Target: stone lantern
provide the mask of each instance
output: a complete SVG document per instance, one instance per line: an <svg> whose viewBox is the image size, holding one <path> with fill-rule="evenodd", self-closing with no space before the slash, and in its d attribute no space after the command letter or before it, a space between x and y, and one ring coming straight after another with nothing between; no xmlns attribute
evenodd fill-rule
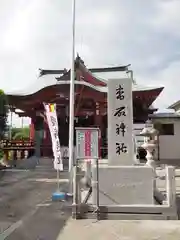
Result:
<svg viewBox="0 0 180 240"><path fill-rule="evenodd" d="M146 157L147 159L146 165L150 166L151 167L155 170L156 165L155 160L155 154L154 154L156 149L157 149L158 144L157 143L157 138L158 132L153 126L152 122L149 119L146 123L144 128L140 133L141 136L144 136L144 142L142 146L141 147L145 149L147 153Z"/></svg>

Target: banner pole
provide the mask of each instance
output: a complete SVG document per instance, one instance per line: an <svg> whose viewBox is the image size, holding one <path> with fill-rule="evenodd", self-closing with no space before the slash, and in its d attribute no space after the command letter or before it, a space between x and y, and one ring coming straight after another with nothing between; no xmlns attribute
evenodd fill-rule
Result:
<svg viewBox="0 0 180 240"><path fill-rule="evenodd" d="M72 195L73 181L73 167L74 149L74 104L75 100L74 99L75 95L74 90L74 85L75 71L74 73L75 68L74 64L75 56L75 0L72 0L72 50L71 55L72 53L71 60L71 67L70 86L70 91L69 110L69 176L70 174L69 179L70 187L69 191L70 195Z"/></svg>
<svg viewBox="0 0 180 240"><path fill-rule="evenodd" d="M57 177L56 175L57 186L56 193L55 191L52 195L52 200L59 201L65 200L66 198L66 193L60 191L60 171L64 170L63 169L63 162L61 154L61 149L59 136L58 121L56 109L56 104L44 104L44 106L46 114L47 121L49 128L51 136L52 143L52 147L54 160L54 167L56 171Z"/></svg>
<svg viewBox="0 0 180 240"><path fill-rule="evenodd" d="M60 181L60 176L59 169L57 169L57 192L60 192L60 184L59 179Z"/></svg>

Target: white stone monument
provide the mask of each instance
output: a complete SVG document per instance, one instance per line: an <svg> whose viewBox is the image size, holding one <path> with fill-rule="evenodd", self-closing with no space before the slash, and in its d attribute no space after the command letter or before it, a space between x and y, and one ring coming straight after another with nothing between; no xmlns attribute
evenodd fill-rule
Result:
<svg viewBox="0 0 180 240"><path fill-rule="evenodd" d="M109 79L108 82L108 161L109 165L132 165L134 161L134 149L133 144L134 144L132 136L133 126L133 118L132 95L132 80L129 78L125 79Z"/></svg>
<svg viewBox="0 0 180 240"><path fill-rule="evenodd" d="M120 205L127 204L131 205L136 204L148 204L152 205L154 203L153 196L153 168L146 166L134 166L134 152L133 129L133 118L132 95L132 80L128 78L126 79L109 79L108 82L108 166L104 166L100 165L99 170L99 201L100 205ZM95 187L94 185L93 198L94 203L97 198ZM93 175L93 181L96 182L96 169L94 166Z"/></svg>
<svg viewBox="0 0 180 240"><path fill-rule="evenodd" d="M90 214L95 215L97 219L122 219L126 220L133 219L177 219L176 197L175 178L175 172L173 167L166 167L166 201L157 201L157 194L154 195L156 189L155 182L154 170L152 166L147 164L143 166L141 165L134 165L134 156L133 133L132 129L133 123L132 96L132 79L110 79L108 82L108 164L102 164L101 159L100 160L92 158L92 166L91 164L92 174L88 175L89 181L81 181L79 177L80 175L77 169L76 175L79 183L77 185L78 190L75 195L75 203L78 202L78 206L74 204L73 213L76 218L80 217L81 218ZM85 145L81 142L81 146ZM86 191L82 191L82 185L84 190ZM74 168L76 172L76 165ZM85 193L84 197L82 193Z"/></svg>

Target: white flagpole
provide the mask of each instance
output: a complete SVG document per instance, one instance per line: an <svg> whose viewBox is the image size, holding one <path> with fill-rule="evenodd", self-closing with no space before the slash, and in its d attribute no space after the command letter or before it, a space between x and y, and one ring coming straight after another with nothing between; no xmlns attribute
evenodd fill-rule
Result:
<svg viewBox="0 0 180 240"><path fill-rule="evenodd" d="M70 91L69 110L69 164L70 182L71 186L72 184L72 175L73 165L74 147L74 101L75 103L74 98L75 95L74 90L74 81L75 75L74 70L75 50L75 0L72 0L72 47L71 72L70 87Z"/></svg>

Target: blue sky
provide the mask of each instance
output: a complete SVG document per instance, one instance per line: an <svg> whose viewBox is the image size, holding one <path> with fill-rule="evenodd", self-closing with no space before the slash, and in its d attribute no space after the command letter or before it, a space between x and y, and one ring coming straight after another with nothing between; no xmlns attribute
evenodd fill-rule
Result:
<svg viewBox="0 0 180 240"><path fill-rule="evenodd" d="M180 33L179 29L180 23L180 0L113 0L109 1L95 0L76 0L76 49L89 67L98 67L118 65L131 63L137 83L149 86L164 86L165 88L163 92L157 100L155 104L162 111L175 101L180 99L179 91L180 87ZM29 1L23 0L0 0L0 82L1 88L10 91L26 88L32 84L36 84L38 71L39 68L62 68L70 66L71 30L71 0L33 0ZM14 117L15 124L21 124L19 120Z"/></svg>

